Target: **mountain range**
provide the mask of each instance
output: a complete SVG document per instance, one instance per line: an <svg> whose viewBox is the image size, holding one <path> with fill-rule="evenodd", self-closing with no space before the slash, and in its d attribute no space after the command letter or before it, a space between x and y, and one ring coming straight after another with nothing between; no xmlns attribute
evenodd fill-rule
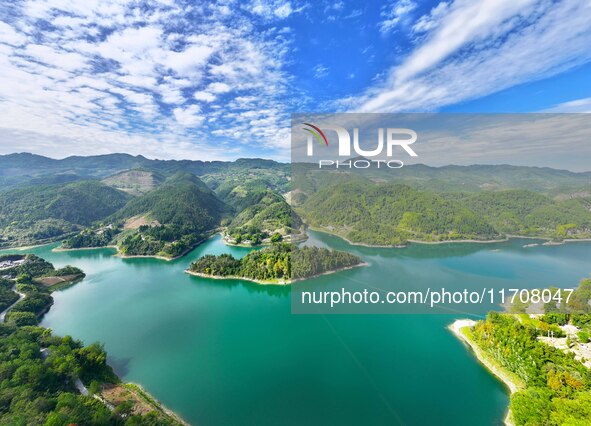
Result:
<svg viewBox="0 0 591 426"><path fill-rule="evenodd" d="M402 244L410 240L433 241L464 239L488 240L511 235L535 236L554 239L581 238L591 235L591 172L579 173L548 168L501 165L443 166L410 165L398 170L325 171L308 164L288 164L262 159L240 159L233 161L152 160L144 157L120 154L54 159L27 153L0 155L0 245L11 246L62 240L65 248L116 245L123 254L173 257L183 253L213 231L222 226L235 239L259 243L274 234L285 236L301 226L300 216L307 224L338 234L356 242L383 245Z"/></svg>

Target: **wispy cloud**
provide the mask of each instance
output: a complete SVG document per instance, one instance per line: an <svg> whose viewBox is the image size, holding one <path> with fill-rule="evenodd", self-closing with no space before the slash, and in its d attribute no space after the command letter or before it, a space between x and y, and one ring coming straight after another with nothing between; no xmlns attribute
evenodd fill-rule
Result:
<svg viewBox="0 0 591 426"><path fill-rule="evenodd" d="M417 4L411 0L398 0L394 1L391 1L382 7L382 10L380 15L382 19L378 25L380 32L384 35L389 33L411 12L417 7Z"/></svg>
<svg viewBox="0 0 591 426"><path fill-rule="evenodd" d="M414 28L415 33L422 33L416 48L397 65L376 85L369 88L364 94L342 100L339 104L348 109L375 112L419 110L434 110L443 106L478 97L524 82L551 76L591 60L591 27L588 20L591 15L591 3L578 0L566 0L559 2L544 0L457 0L439 4L428 14L419 19Z"/></svg>
<svg viewBox="0 0 591 426"><path fill-rule="evenodd" d="M209 148L207 141L215 135L218 139L214 145L240 147L245 151L253 141L268 147L286 146L285 128L287 109L283 102L287 79L284 64L291 40L281 21L297 12L299 7L286 0L255 0L246 4L233 0L192 4L165 0L152 2L88 0L82 3L65 2L61 0L17 1L11 9L3 8L0 16L0 152L14 151L19 134L36 135L34 140L45 140L46 154L60 155L85 152L99 140L103 144L127 142L113 148L127 150L132 146L166 146L160 156L202 158L206 155L221 158L233 150ZM251 97L249 108L265 121L244 120L241 108L232 109L233 99ZM270 27L262 32L253 22L262 18Z"/></svg>
<svg viewBox="0 0 591 426"><path fill-rule="evenodd" d="M319 79L327 77L329 74L329 68L321 64L319 64L315 66L313 70L314 74L314 78Z"/></svg>
<svg viewBox="0 0 591 426"><path fill-rule="evenodd" d="M544 110L544 112L549 112L572 113L591 113L591 97L587 98L583 98L561 103L551 108Z"/></svg>

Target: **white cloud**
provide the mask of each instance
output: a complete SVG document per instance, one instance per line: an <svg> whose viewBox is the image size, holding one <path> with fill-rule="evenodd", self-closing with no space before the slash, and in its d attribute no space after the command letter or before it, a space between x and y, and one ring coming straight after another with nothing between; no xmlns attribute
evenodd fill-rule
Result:
<svg viewBox="0 0 591 426"><path fill-rule="evenodd" d="M427 69L445 59L467 43L474 43L490 36L498 35L499 26L511 18L519 14L531 13L530 7L534 5L535 0L456 0L442 18L441 24L428 40L414 52L396 72L396 77L402 79L409 78ZM514 25L519 21L515 20Z"/></svg>
<svg viewBox="0 0 591 426"><path fill-rule="evenodd" d="M16 46L24 44L27 40L26 36L19 32L9 25L4 22L0 21L0 43L10 44Z"/></svg>
<svg viewBox="0 0 591 426"><path fill-rule="evenodd" d="M411 12L417 7L416 3L411 0L395 0L397 1L392 1L382 7L381 15L382 19L378 25L380 32L384 35L390 32Z"/></svg>
<svg viewBox="0 0 591 426"><path fill-rule="evenodd" d="M28 44L24 50L24 54L33 58L34 60L39 61L57 68L61 68L67 71L74 71L85 67L87 63L87 59L83 56L77 53L63 51L47 46L35 44Z"/></svg>
<svg viewBox="0 0 591 426"><path fill-rule="evenodd" d="M0 120L0 150L7 153L10 145L28 138L31 142L17 148L23 150L38 148L45 154L52 144L56 152L52 156L90 153L92 148L129 152L138 148L143 140L150 150L161 148L163 157L182 153L190 159L207 152L219 159L241 150L248 151L251 134L260 148L285 146L285 129L289 122L282 96L285 92L286 73L283 69L291 34L288 28L269 28L261 32L253 23L253 13L227 1L186 7L170 0L145 3L128 0L88 0L83 3L73 3L67 0L33 0L14 3L14 8L0 10ZM264 19L281 20L298 11L292 1L257 2ZM220 140L214 142L220 146L229 143L230 135L239 133L244 136L233 150L205 149L214 130L219 127ZM248 107L264 115L264 121L248 120L238 113L248 97Z"/></svg>
<svg viewBox="0 0 591 426"><path fill-rule="evenodd" d="M329 68L321 64L319 64L315 66L313 70L314 74L314 78L319 79L326 77L329 75Z"/></svg>
<svg viewBox="0 0 591 426"><path fill-rule="evenodd" d="M195 99L200 101L207 102L211 102L215 100L216 96L209 92L205 91L198 91L193 94Z"/></svg>
<svg viewBox="0 0 591 426"><path fill-rule="evenodd" d="M294 12L290 1L282 0L254 0L247 3L246 7L251 13L265 18L266 19L272 19L276 18L280 19L284 19L288 17Z"/></svg>
<svg viewBox="0 0 591 426"><path fill-rule="evenodd" d="M342 100L341 105L354 111L379 112L430 110L461 101L486 95L523 82L547 77L591 60L591 28L588 23L591 12L591 3L574 0L568 0L558 3L541 0L457 0L437 15L437 24L431 27L415 50L398 65L392 68L387 77L360 96Z"/></svg>
<svg viewBox="0 0 591 426"><path fill-rule="evenodd" d="M203 123L204 117L200 113L200 108L196 105L191 105L186 108L176 108L173 110L174 116L177 122L183 126L188 127L194 127L198 126Z"/></svg>
<svg viewBox="0 0 591 426"><path fill-rule="evenodd" d="M199 74L207 62L209 58L216 49L212 46L195 44L180 52L172 51L167 53L165 63L179 75L189 77L195 78L196 74Z"/></svg>
<svg viewBox="0 0 591 426"><path fill-rule="evenodd" d="M210 93L220 94L230 92L231 88L228 84L220 82L214 82L209 85L207 89Z"/></svg>
<svg viewBox="0 0 591 426"><path fill-rule="evenodd" d="M573 113L591 113L591 97L587 98L583 98L566 102L561 103L549 109L545 110L545 112Z"/></svg>
<svg viewBox="0 0 591 426"><path fill-rule="evenodd" d="M442 17L447 13L450 2L442 1L430 11L430 13L419 18L419 19L413 26L413 31L419 33L428 31L432 30L438 26Z"/></svg>

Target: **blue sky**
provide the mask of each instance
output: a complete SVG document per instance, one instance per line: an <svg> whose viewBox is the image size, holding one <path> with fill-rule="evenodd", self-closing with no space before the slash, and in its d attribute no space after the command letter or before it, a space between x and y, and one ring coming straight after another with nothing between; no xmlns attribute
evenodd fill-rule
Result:
<svg viewBox="0 0 591 426"><path fill-rule="evenodd" d="M540 112L591 112L591 3L587 0L469 0L423 1L403 0L379 2L281 0L159 1L89 0L37 0L5 2L0 7L0 153L28 151L55 157L125 152L156 158L227 159L253 156L289 159L289 114L299 112Z"/></svg>

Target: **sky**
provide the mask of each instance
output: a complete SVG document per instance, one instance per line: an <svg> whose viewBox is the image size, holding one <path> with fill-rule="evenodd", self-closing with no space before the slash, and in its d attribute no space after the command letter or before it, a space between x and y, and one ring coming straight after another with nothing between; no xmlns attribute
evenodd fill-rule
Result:
<svg viewBox="0 0 591 426"><path fill-rule="evenodd" d="M290 160L290 114L305 112L361 112L365 113L430 112L490 113L509 112L591 112L591 2L587 0L511 0L385 1L239 0L199 1L52 0L14 1L0 3L0 153L31 152L56 158L122 152L164 159L228 160L246 156Z"/></svg>

